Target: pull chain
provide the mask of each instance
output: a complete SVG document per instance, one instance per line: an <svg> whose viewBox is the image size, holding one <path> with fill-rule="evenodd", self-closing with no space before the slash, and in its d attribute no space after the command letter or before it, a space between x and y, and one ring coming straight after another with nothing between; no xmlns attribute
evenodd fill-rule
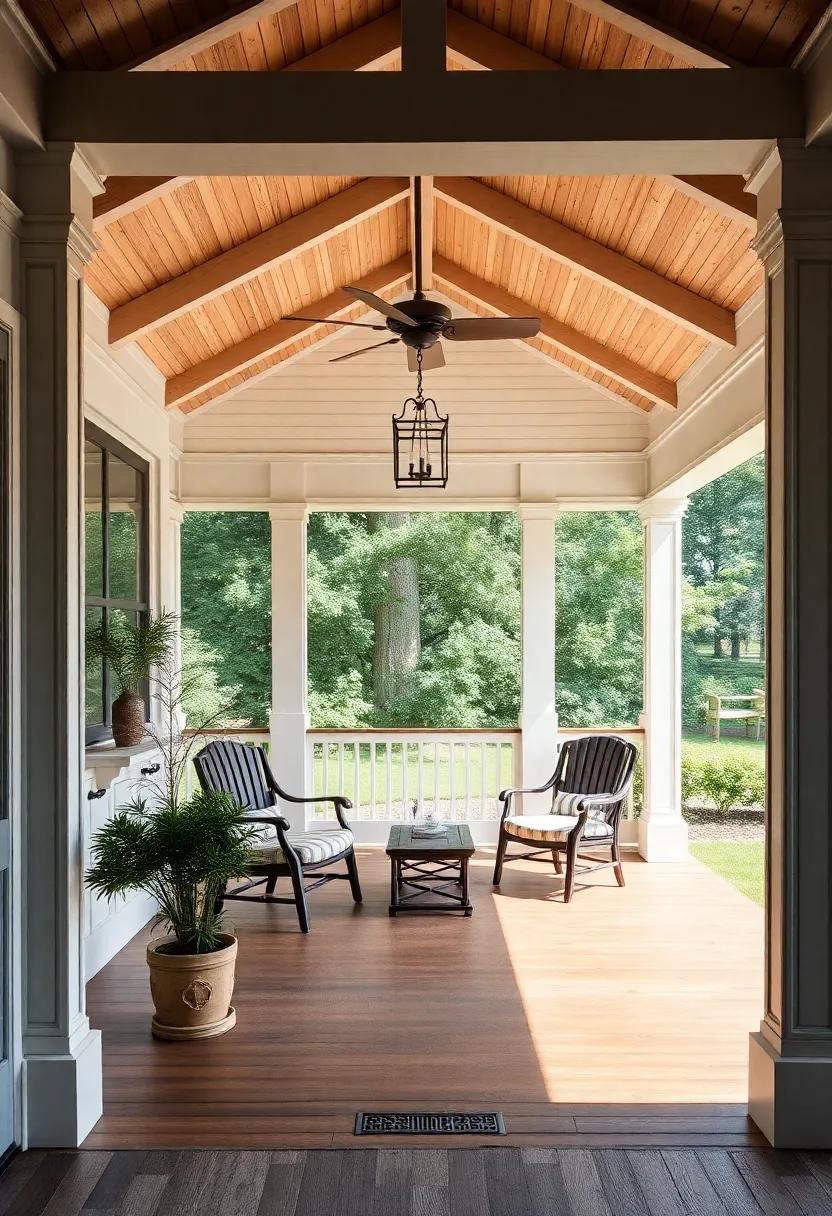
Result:
<svg viewBox="0 0 832 1216"><path fill-rule="evenodd" d="M418 347L416 352L417 366L417 398L420 402L423 398L422 387L422 368L423 352L421 347Z"/></svg>

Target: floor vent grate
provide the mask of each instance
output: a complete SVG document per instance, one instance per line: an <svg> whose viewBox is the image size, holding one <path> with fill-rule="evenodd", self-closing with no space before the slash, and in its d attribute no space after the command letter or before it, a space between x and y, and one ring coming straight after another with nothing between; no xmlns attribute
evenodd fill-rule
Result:
<svg viewBox="0 0 832 1216"><path fill-rule="evenodd" d="M490 1135L506 1135L504 1118L500 1112L442 1113L358 1112L355 1121L355 1135L462 1135L467 1134Z"/></svg>

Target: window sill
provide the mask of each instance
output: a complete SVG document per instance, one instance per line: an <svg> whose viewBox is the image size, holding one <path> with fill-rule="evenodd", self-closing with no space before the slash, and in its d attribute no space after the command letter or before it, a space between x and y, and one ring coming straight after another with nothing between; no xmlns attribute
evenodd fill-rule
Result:
<svg viewBox="0 0 832 1216"><path fill-rule="evenodd" d="M158 755L158 745L149 739L131 747L116 747L112 741L104 741L85 748L85 776L94 789L109 789L112 784L145 761L153 761Z"/></svg>

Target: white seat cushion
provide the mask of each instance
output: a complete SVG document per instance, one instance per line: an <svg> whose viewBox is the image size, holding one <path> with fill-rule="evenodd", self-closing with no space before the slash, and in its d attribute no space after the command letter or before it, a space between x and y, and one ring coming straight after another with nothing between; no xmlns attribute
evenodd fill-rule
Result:
<svg viewBox="0 0 832 1216"><path fill-rule="evenodd" d="M527 815L508 816L504 822L507 830L514 836L532 841L551 842L565 842L578 822L578 816L551 814ZM584 826L582 839L599 839L612 837L612 829L605 819L588 818Z"/></svg>
<svg viewBox="0 0 832 1216"><path fill-rule="evenodd" d="M288 834L289 842L298 855L302 863L307 864L324 861L341 853L353 846L353 835L351 831L340 829ZM285 855L276 840L275 829L265 825L263 834L252 844L256 854L255 865L285 863Z"/></svg>

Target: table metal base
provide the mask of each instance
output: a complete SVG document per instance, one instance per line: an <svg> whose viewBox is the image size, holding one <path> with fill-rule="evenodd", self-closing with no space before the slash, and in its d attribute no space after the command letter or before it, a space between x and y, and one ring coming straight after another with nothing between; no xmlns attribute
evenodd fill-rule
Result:
<svg viewBox="0 0 832 1216"><path fill-rule="evenodd" d="M413 859L396 857L391 859L391 901L389 907L389 916L394 917L399 913L434 912L462 912L467 918L473 914L473 907L469 900L468 883L468 858L450 859ZM439 897L429 901L415 902L426 895Z"/></svg>

